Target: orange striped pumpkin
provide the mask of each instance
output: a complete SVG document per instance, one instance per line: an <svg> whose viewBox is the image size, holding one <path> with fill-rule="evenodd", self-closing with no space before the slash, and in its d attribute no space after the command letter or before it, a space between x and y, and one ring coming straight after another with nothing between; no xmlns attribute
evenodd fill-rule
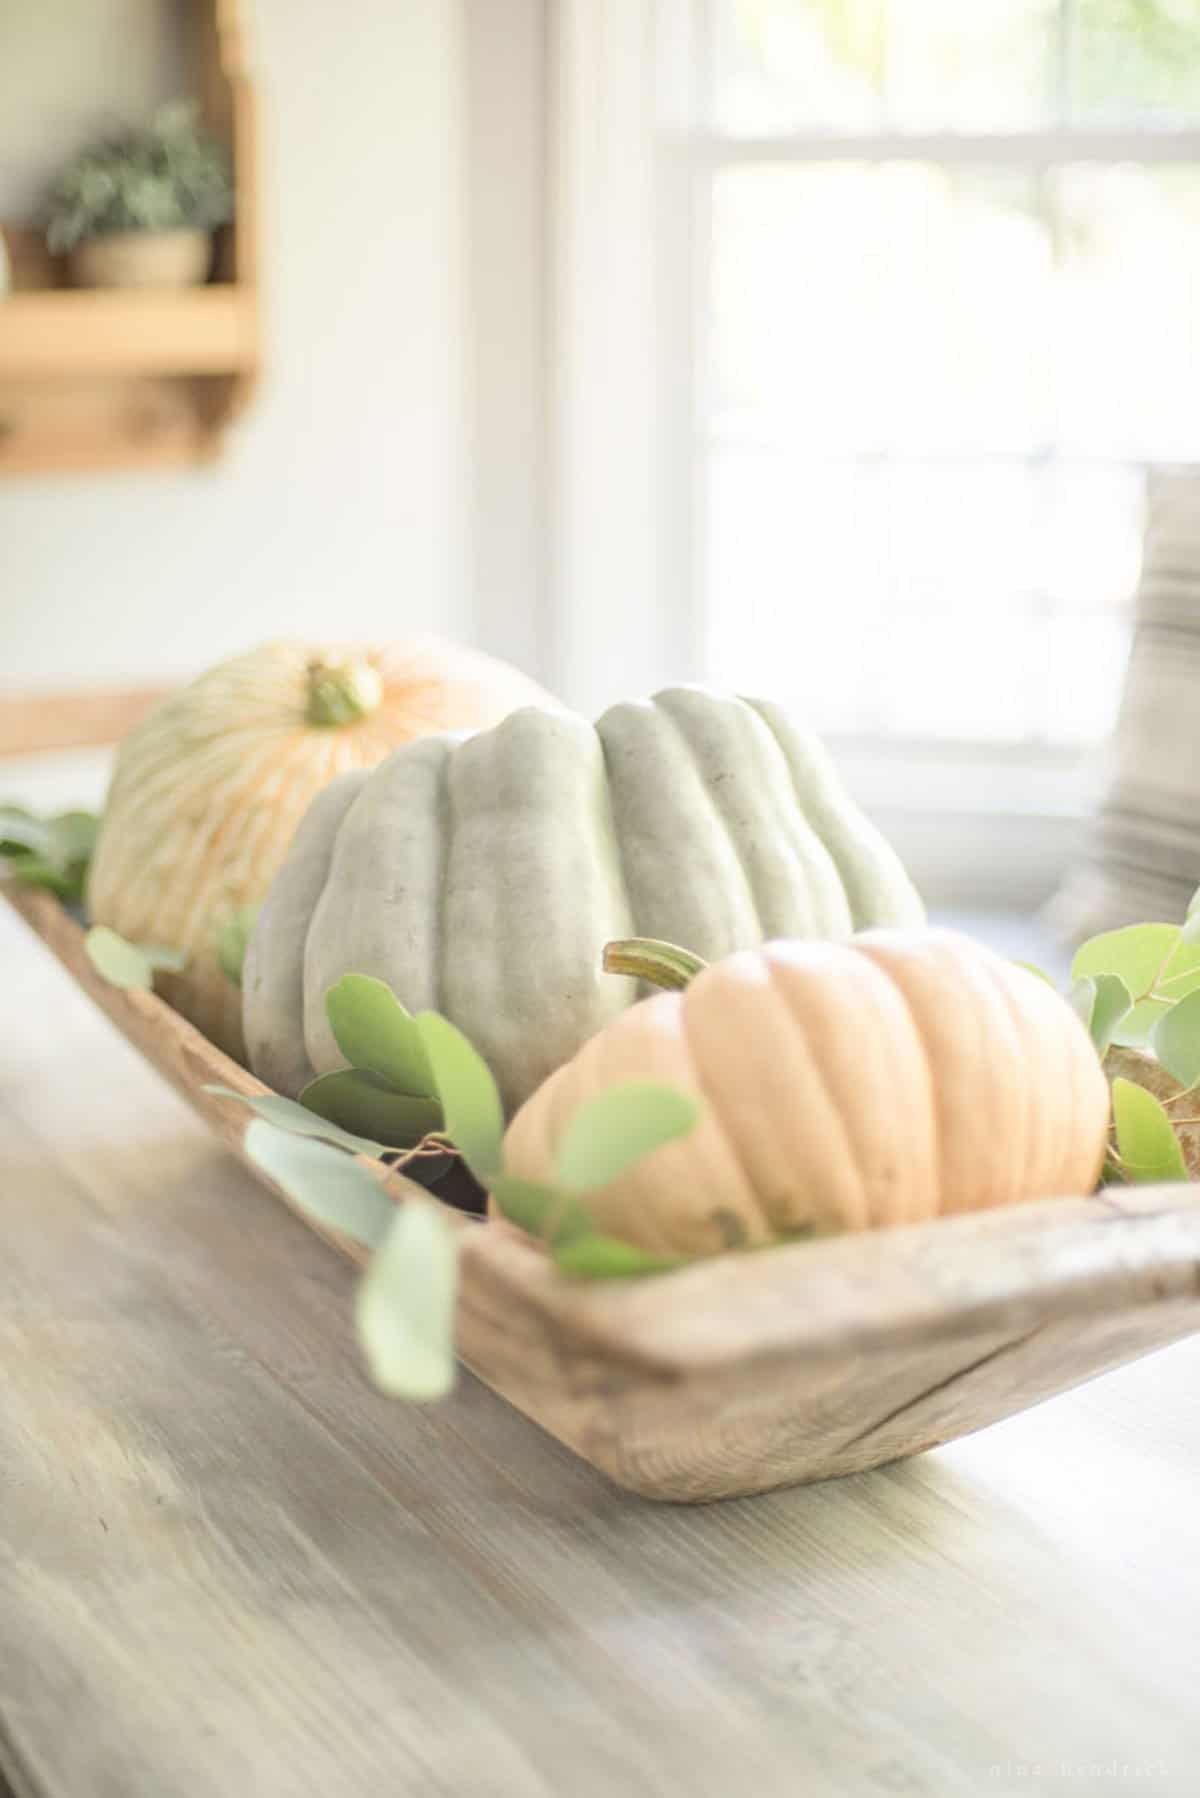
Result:
<svg viewBox="0 0 1200 1798"><path fill-rule="evenodd" d="M164 996L228 1053L243 1057L240 995L218 962L220 928L242 908L262 900L311 799L339 773L379 763L399 744L434 731L489 727L520 706L553 704L543 690L508 665L461 646L424 639L407 645L373 649L277 641L223 662L162 703L128 735L119 750L89 882L88 903L92 917L134 942L165 945L187 953L186 970L159 980Z"/></svg>

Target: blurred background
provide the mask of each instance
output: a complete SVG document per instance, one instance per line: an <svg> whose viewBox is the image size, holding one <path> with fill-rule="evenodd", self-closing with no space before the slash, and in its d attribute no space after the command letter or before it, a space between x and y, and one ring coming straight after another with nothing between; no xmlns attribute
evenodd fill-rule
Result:
<svg viewBox="0 0 1200 1798"><path fill-rule="evenodd" d="M829 739L848 778L938 904L1029 913L1087 867L1087 893L1155 863L1166 903L1200 876L1188 801L1200 767L1186 696L1157 701L1154 670L1200 647L1200 163L1200 11L1192 0L413 0L39 0L0 0L0 208L10 265L0 322L0 683L23 694L175 678L271 634L394 638L429 627L507 656L585 711L672 680L695 679L787 699ZM140 124L189 93L230 155L231 204L204 293L83 293L68 254L40 259L46 197L66 164L116 121ZM1116 840L1133 814L1157 818L1153 842ZM1157 493L1167 522L1157 559L1144 548ZM1131 699L1131 649L1141 631L1149 670ZM1173 788L1156 801L1154 771L1167 761ZM1173 713L1180 740L1145 739Z"/></svg>

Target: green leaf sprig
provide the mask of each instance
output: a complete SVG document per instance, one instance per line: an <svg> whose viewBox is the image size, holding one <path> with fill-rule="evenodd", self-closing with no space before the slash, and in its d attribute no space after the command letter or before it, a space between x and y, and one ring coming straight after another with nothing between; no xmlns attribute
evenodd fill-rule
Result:
<svg viewBox="0 0 1200 1798"><path fill-rule="evenodd" d="M1177 1134L1169 1116L1161 1103L1141 1085L1119 1076L1112 1084L1113 1115L1120 1169L1125 1179L1136 1182L1186 1181L1188 1176Z"/></svg>
<svg viewBox="0 0 1200 1798"><path fill-rule="evenodd" d="M1150 922L1104 933L1081 945L1072 964L1072 979L1077 982L1102 975L1122 981L1128 1001L1128 1011L1116 1021L1110 1038L1120 1046L1145 1047L1152 1044L1155 1025L1180 1000L1200 988L1200 943L1185 936L1184 926Z"/></svg>
<svg viewBox="0 0 1200 1798"><path fill-rule="evenodd" d="M97 925L89 929L85 938L85 950L95 969L111 984L120 988L152 990L156 971L181 972L187 964L187 956L183 951L161 946L133 944L107 926Z"/></svg>
<svg viewBox="0 0 1200 1798"><path fill-rule="evenodd" d="M393 1148L412 1148L442 1127L443 1115L430 1062L414 1019L383 980L359 974L347 974L326 993L326 1012L336 1043L350 1066L314 1078L300 1094L301 1106L359 1136Z"/></svg>
<svg viewBox="0 0 1200 1798"><path fill-rule="evenodd" d="M91 812L73 810L41 817L17 805L0 805L0 870L23 883L49 890L67 905L81 904L99 827L99 818Z"/></svg>
<svg viewBox="0 0 1200 1798"><path fill-rule="evenodd" d="M434 1143L450 1143L508 1219L543 1240L559 1269L581 1278L623 1278L671 1270L681 1258L656 1256L596 1230L582 1200L587 1191L615 1179L641 1156L693 1129L699 1112L694 1100L672 1089L637 1080L618 1084L584 1104L569 1122L556 1160L554 1185L528 1182L504 1170L504 1112L492 1072L462 1032L435 1012L410 1015L383 981L350 974L327 994L327 1011L340 1051L360 1064L310 1083L298 1103L273 1094L247 1095L216 1085L204 1090L242 1103L257 1114L244 1137L247 1156L321 1228L340 1232L373 1251L357 1295L355 1314L359 1339L372 1376L385 1392L421 1403L443 1397L454 1383L453 1324L457 1274L456 1232L445 1209L406 1176L414 1162L405 1154L393 1168L411 1189L399 1206L364 1161L394 1157L393 1127L407 1115L415 1128L426 1120L401 1110L402 1103L435 1108ZM347 1115L381 1120L390 1128L378 1135L345 1127ZM324 1109L311 1103L315 1087Z"/></svg>
<svg viewBox="0 0 1200 1798"><path fill-rule="evenodd" d="M689 1096L655 1082L621 1081L583 1104L570 1120L557 1151L554 1184L531 1182L506 1170L503 1161L503 1111L493 1075L468 1040L446 1019L427 1013L415 1019L431 1058L445 1112L447 1133L459 1148L476 1179L490 1191L501 1213L525 1232L544 1241L557 1266L577 1277L604 1278L663 1272L681 1264L681 1258L658 1256L596 1230L583 1201L587 1191L608 1184L643 1156L693 1129L700 1109Z"/></svg>
<svg viewBox="0 0 1200 1798"><path fill-rule="evenodd" d="M1188 1179L1188 1173L1178 1133L1181 1126L1199 1121L1169 1110L1200 1087L1200 889L1191 900L1183 926L1155 922L1124 927L1096 936L1079 947L1071 967L1072 986L1066 997L1089 1030L1102 1063L1114 1047L1150 1053L1181 1089L1164 1102L1137 1081L1120 1076L1112 1080L1113 1142L1104 1177L1137 1182Z"/></svg>
<svg viewBox="0 0 1200 1798"><path fill-rule="evenodd" d="M454 1315L458 1276L455 1231L444 1208L415 1185L399 1206L362 1163L331 1144L261 1117L249 1125L245 1140L246 1155L319 1226L338 1231L374 1251L356 1297L355 1314L359 1339L374 1382L389 1395L423 1403L445 1398L455 1383Z"/></svg>

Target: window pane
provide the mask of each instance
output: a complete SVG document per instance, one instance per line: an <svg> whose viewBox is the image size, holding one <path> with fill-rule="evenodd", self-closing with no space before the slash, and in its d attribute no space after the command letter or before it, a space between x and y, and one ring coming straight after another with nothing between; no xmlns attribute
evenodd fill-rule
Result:
<svg viewBox="0 0 1200 1798"><path fill-rule="evenodd" d="M1130 467L1094 467L1066 464L1049 468L1043 476L1045 533L1037 584L1060 614L1119 613L1131 602L1141 563L1145 481L1140 471Z"/></svg>
<svg viewBox="0 0 1200 1798"><path fill-rule="evenodd" d="M972 621L985 614L1011 614L1027 606L1038 585L1041 571L1041 474L1024 464L999 461L986 465L898 466L885 470L886 503L881 518L886 596L880 595L886 613L910 612Z"/></svg>
<svg viewBox="0 0 1200 1798"><path fill-rule="evenodd" d="M987 741L1020 741L1036 733L1042 718L1046 635L1041 620L1029 613L1005 616L974 609L967 602L955 616L916 613L889 619L886 631L887 654L893 671L882 721L886 733L916 739L936 738Z"/></svg>
<svg viewBox="0 0 1200 1798"><path fill-rule="evenodd" d="M883 0L713 0L716 122L718 129L737 135L757 135L799 129L858 129L875 127L881 120L884 26Z"/></svg>
<svg viewBox="0 0 1200 1798"><path fill-rule="evenodd" d="M822 455L876 451L1029 453L1045 443L1052 420L1050 340L1046 319L1051 289L1051 234L1039 215L1035 177L1019 171L957 170L907 163L871 166L824 164L789 167L741 166L721 171L715 182L713 240L713 339L715 421L719 430L777 439Z"/></svg>
<svg viewBox="0 0 1200 1798"><path fill-rule="evenodd" d="M1045 622L1049 678L1043 733L1049 741L1063 743L1094 743L1103 739L1115 723L1129 650L1129 622L1121 616L1099 614L1083 618L1049 617Z"/></svg>
<svg viewBox="0 0 1200 1798"><path fill-rule="evenodd" d="M1124 163L989 167L975 162L855 161L732 162L714 176L709 400L708 629L710 664L723 681L789 694L816 727L831 733L1091 743L1111 728L1119 698L1141 549L1146 465L1200 462L1200 0L710 0L715 26L714 84L717 126L733 133L1053 131L1062 124L1129 129ZM1139 162L1137 128L1194 127L1196 165Z"/></svg>
<svg viewBox="0 0 1200 1798"><path fill-rule="evenodd" d="M957 170L909 164L886 166L877 171L878 204L885 220L889 256L881 302L886 340L881 398L885 445L898 451L1028 452L1043 443L1048 425L1048 362L1043 319L1051 274L1050 234L1039 214L1035 178L1023 172Z"/></svg>
<svg viewBox="0 0 1200 1798"><path fill-rule="evenodd" d="M850 467L812 466L761 449L718 449L710 466L709 505L707 660L726 688L786 696L819 728L866 734L878 726L874 705L874 606L883 586L877 486L871 475Z"/></svg>
<svg viewBox="0 0 1200 1798"><path fill-rule="evenodd" d="M1060 171L1056 181L1060 253L1054 321L1060 441L1065 450L1091 455L1146 460L1185 460L1200 456L1200 171L1154 168L1126 164L1115 167L1077 166Z"/></svg>
<svg viewBox="0 0 1200 1798"><path fill-rule="evenodd" d="M743 446L722 448L714 454L710 500L708 660L728 685L788 692L818 728L843 734L888 729L920 736L1020 736L1033 728L1043 709L1044 683L1017 679L1021 660L1045 641L1031 603L1031 585L1040 568L1040 475L1020 466L829 466Z"/></svg>
<svg viewBox="0 0 1200 1798"><path fill-rule="evenodd" d="M1195 0L1073 0L1069 44L1069 110L1073 122L1183 124L1200 120L1200 11Z"/></svg>
<svg viewBox="0 0 1200 1798"><path fill-rule="evenodd" d="M992 464L830 466L744 445L715 452L710 489L707 660L725 686L784 695L819 731L847 735L882 733L924 739L1093 741L1110 726L1117 706L1129 632L1128 602L1138 567L1142 482L1133 471Z"/></svg>
<svg viewBox="0 0 1200 1798"><path fill-rule="evenodd" d="M716 128L733 135L766 135L793 130L863 130L889 125L918 130L1042 129L1056 121L1058 0L714 0Z"/></svg>
<svg viewBox="0 0 1200 1798"><path fill-rule="evenodd" d="M798 445L808 444L822 453L877 447L881 441L880 394L887 377L888 321L881 294L886 282L886 247L874 173L858 167L822 165L818 168L757 166L724 170L715 182L713 241L714 336L714 397L718 422L769 436L775 427Z"/></svg>
<svg viewBox="0 0 1200 1798"><path fill-rule="evenodd" d="M1056 120L1055 74L1058 0L889 0L885 58L885 92L890 122L904 129L970 131L1044 129Z"/></svg>

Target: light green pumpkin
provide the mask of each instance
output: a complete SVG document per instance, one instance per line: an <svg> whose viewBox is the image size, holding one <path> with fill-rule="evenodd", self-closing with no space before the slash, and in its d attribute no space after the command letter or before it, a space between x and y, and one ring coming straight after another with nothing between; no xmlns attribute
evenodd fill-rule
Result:
<svg viewBox="0 0 1200 1798"><path fill-rule="evenodd" d="M682 687L609 709L594 728L580 718L529 708L474 736L444 735L410 742L369 773L343 776L315 800L267 897L251 942L243 977L245 1034L253 1069L272 1088L294 1096L310 1077L344 1065L325 1016L324 994L347 971L381 977L411 1010L436 1009L462 1029L492 1067L510 1111L638 995L635 982L601 973L601 951L608 940L642 935L684 944L709 961L778 937L839 939L868 926L909 926L923 922L922 904L893 851L849 799L821 746L772 705Z"/></svg>

